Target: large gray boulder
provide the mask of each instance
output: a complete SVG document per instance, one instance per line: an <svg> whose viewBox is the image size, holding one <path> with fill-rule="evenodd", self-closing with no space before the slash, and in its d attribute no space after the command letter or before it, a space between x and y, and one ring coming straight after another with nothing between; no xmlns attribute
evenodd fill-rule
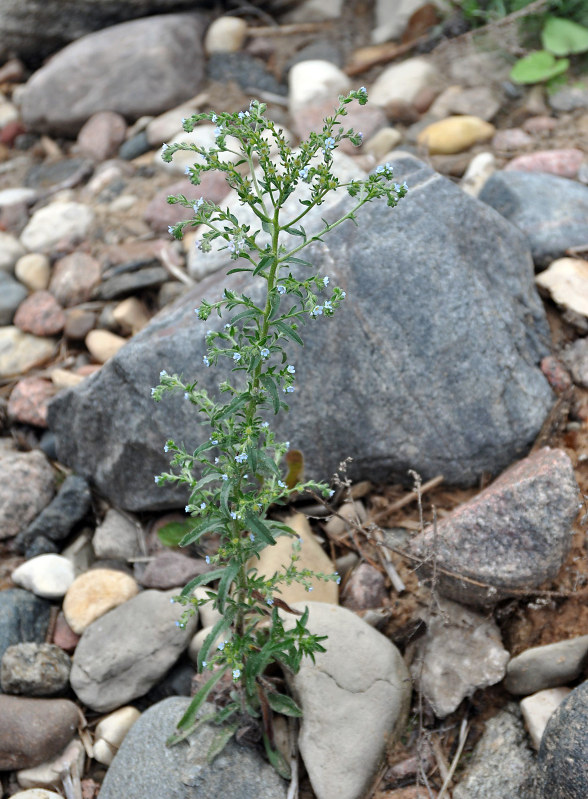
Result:
<svg viewBox="0 0 588 799"><path fill-rule="evenodd" d="M204 26L202 17L197 14L183 13L155 16L123 23L83 37L62 50L32 76L23 89L21 99L23 120L28 128L65 135L75 135L90 116L99 111L117 112L131 121L143 115L158 114L197 94L204 75L204 59L201 40Z"/></svg>
<svg viewBox="0 0 588 799"><path fill-rule="evenodd" d="M345 222L314 255L320 270L347 291L347 301L333 320L313 320L304 330L305 350L291 347L297 380L290 413L275 417L277 434L304 453L307 476L329 480L343 458L353 457L352 476L375 479L406 478L408 469L417 469L425 479L441 473L449 483L473 484L483 472L497 473L526 452L539 431L554 398L537 364L548 350L549 335L543 309L533 284L533 263L523 234L491 209L473 199L412 156L400 156L393 164L398 180L407 180L411 192L393 211L375 202L358 213L359 227ZM203 296L213 301L230 281L222 274L208 277L170 309L160 314L96 374L52 401L49 416L61 460L89 479L115 504L130 510L185 505L185 495L154 485L153 476L168 468L162 445L170 435L192 448L211 434L197 423L193 407L180 396L167 397L157 406L150 399L150 387L157 383L160 369L196 378L211 392L222 378L222 366L207 370L202 364L205 331L223 325L225 318L199 322L193 312ZM229 284L257 296L242 275L235 275ZM342 207L325 212L328 219L340 214Z"/></svg>
<svg viewBox="0 0 588 799"><path fill-rule="evenodd" d="M132 19L160 13L190 9L204 5L196 0L117 0L3 0L0 4L0 57L4 58L16 55L37 66L44 57L53 53L75 40L89 33Z"/></svg>

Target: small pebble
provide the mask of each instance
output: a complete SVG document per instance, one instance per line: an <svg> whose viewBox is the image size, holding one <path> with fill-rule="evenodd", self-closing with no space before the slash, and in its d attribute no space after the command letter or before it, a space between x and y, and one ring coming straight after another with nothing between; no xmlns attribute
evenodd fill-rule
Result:
<svg viewBox="0 0 588 799"><path fill-rule="evenodd" d="M20 282L30 291L42 291L48 288L51 272L49 260L46 255L39 253L30 253L19 258L15 266L15 275Z"/></svg>
<svg viewBox="0 0 588 799"><path fill-rule="evenodd" d="M87 627L107 612L127 601L137 594L139 589L135 580L124 572L107 569L93 569L76 578L66 593L63 604L63 610L66 620L73 631L81 635Z"/></svg>
<svg viewBox="0 0 588 799"><path fill-rule="evenodd" d="M39 336L52 336L61 332L65 325L65 316L63 310L53 295L48 291L36 291L21 303L14 317L14 325L24 332Z"/></svg>
<svg viewBox="0 0 588 799"><path fill-rule="evenodd" d="M236 52L241 49L247 36L248 26L245 20L239 17L223 16L213 21L207 30L204 41L204 47L207 54L223 52Z"/></svg>
<svg viewBox="0 0 588 799"><path fill-rule="evenodd" d="M127 342L128 340L107 330L102 330L96 329L89 332L85 339L85 343L88 350L94 359L100 363L104 363L114 356Z"/></svg>
<svg viewBox="0 0 588 799"><path fill-rule="evenodd" d="M534 747L538 751L543 734L548 721L552 714L561 703L570 693L571 689L564 687L556 687L543 690L528 696L521 700L520 705L521 712Z"/></svg>
<svg viewBox="0 0 588 799"><path fill-rule="evenodd" d="M31 591L38 596L50 599L59 599L63 597L74 580L74 570L70 561L66 558L56 554L44 554L26 561L12 573L12 580L18 585Z"/></svg>
<svg viewBox="0 0 588 799"><path fill-rule="evenodd" d="M0 668L0 681L3 693L36 697L45 697L54 696L62 693L68 688L71 663L69 656L56 645L44 643L20 643L7 648L2 657Z"/></svg>
<svg viewBox="0 0 588 799"><path fill-rule="evenodd" d="M106 766L110 765L124 738L132 726L142 714L137 709L131 706L127 706L118 709L101 720L95 728L95 740L93 754L94 759Z"/></svg>

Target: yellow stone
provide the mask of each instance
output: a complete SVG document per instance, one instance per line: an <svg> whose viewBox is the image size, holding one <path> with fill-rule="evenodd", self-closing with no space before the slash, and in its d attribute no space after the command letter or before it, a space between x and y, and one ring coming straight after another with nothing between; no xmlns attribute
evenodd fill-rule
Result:
<svg viewBox="0 0 588 799"><path fill-rule="evenodd" d="M121 571L108 569L91 569L74 580L67 592L63 602L63 610L66 620L73 631L78 634L82 634L87 627L97 619L109 611L135 596L139 589L137 582L130 576Z"/></svg>
<svg viewBox="0 0 588 799"><path fill-rule="evenodd" d="M116 354L128 340L109 331L101 329L96 329L90 331L87 335L85 341L86 346L90 353L97 362L104 363Z"/></svg>
<svg viewBox="0 0 588 799"><path fill-rule="evenodd" d="M335 566L314 537L307 520L303 515L296 513L284 521L302 540L299 559L296 564L298 568L331 574L335 571ZM289 585L281 584L278 597L288 603L309 601L338 604L338 585L333 581L325 581L314 578L311 582L312 586L312 593L307 592L303 586L296 582ZM292 553L292 545L295 539L290 536L282 536L277 539L276 545L266 547L260 554L260 560L252 559L249 563L249 568L256 567L260 575L270 577L277 571L290 565L290 557Z"/></svg>
<svg viewBox="0 0 588 799"><path fill-rule="evenodd" d="M490 123L478 117L465 115L461 116L451 116L427 126L418 136L417 140L419 145L427 149L429 154L455 154L468 149L474 145L489 140L495 134L495 127Z"/></svg>

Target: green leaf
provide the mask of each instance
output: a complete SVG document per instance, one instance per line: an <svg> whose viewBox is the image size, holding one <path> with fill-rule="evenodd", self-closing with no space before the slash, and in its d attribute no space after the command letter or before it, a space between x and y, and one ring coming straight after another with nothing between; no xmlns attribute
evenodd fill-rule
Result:
<svg viewBox="0 0 588 799"><path fill-rule="evenodd" d="M274 413L277 414L280 409L280 400L276 384L271 375L264 373L260 375L260 379L264 387L272 399Z"/></svg>
<svg viewBox="0 0 588 799"><path fill-rule="evenodd" d="M290 766L281 753L271 747L267 734L264 733L263 737L266 754L270 763L279 775L289 781L291 777L291 770Z"/></svg>
<svg viewBox="0 0 588 799"><path fill-rule="evenodd" d="M302 339L292 327L281 320L275 320L271 323L280 332L285 336L290 339L302 346L304 346Z"/></svg>
<svg viewBox="0 0 588 799"><path fill-rule="evenodd" d="M305 234L303 230L291 227L284 227L283 230L288 233L292 235L303 237L306 238Z"/></svg>
<svg viewBox="0 0 588 799"><path fill-rule="evenodd" d="M231 491L233 488L233 480L228 479L225 481L223 481L220 494L220 506L224 513L228 516L230 512L229 509L229 498Z"/></svg>
<svg viewBox="0 0 588 799"><path fill-rule="evenodd" d="M200 708L213 688L219 681L230 666L226 665L218 670L205 685L200 688L177 725L178 731L191 731L198 722L197 714ZM177 736L171 736L166 743L169 747L178 741L176 739L171 744L170 741Z"/></svg>
<svg viewBox="0 0 588 799"><path fill-rule="evenodd" d="M272 263L274 259L274 255L264 255L260 260L253 273L255 275L257 275Z"/></svg>
<svg viewBox="0 0 588 799"><path fill-rule="evenodd" d="M545 50L559 56L565 56L571 54L583 53L588 51L588 28L578 24L570 20L556 17L548 17L541 34L542 44Z"/></svg>
<svg viewBox="0 0 588 799"><path fill-rule="evenodd" d="M569 66L569 59L556 59L553 54L546 51L536 51L521 59L515 63L510 73L510 77L514 82L522 84L530 84L542 82L561 74L567 70Z"/></svg>
<svg viewBox="0 0 588 799"><path fill-rule="evenodd" d="M259 471L269 475L273 474L279 478L280 480L281 474L277 465L263 450L259 450L258 453Z"/></svg>
<svg viewBox="0 0 588 799"><path fill-rule="evenodd" d="M216 639L224 629L228 628L230 622L224 617L217 621L210 632L207 636L198 654L197 663L199 671L202 671L203 665L207 658L210 650L210 648Z"/></svg>
<svg viewBox="0 0 588 799"><path fill-rule="evenodd" d="M179 547L185 547L191 544L197 543L200 538L204 535L222 528L222 522L218 519L202 522L196 526L181 539L179 543Z"/></svg>
<svg viewBox="0 0 588 799"><path fill-rule="evenodd" d="M258 536L268 544L272 545L276 543L275 539L272 535L270 530L259 517L258 517L249 511L244 514L244 520L251 532Z"/></svg>
<svg viewBox="0 0 588 799"><path fill-rule="evenodd" d="M231 585L239 572L240 564L238 560L231 560L225 568L217 590L217 607L220 613L223 613L227 595Z"/></svg>
<svg viewBox="0 0 588 799"><path fill-rule="evenodd" d="M189 596L195 588L201 585L206 585L216 580L221 578L224 572L224 568L222 569L216 569L204 574L199 575L191 580L181 591L181 596Z"/></svg>
<svg viewBox="0 0 588 799"><path fill-rule="evenodd" d="M214 712L200 718L191 726L180 732L177 732L170 735L166 741L166 746L171 747L182 741L204 724L215 720L216 716Z"/></svg>
<svg viewBox="0 0 588 799"><path fill-rule="evenodd" d="M192 532L193 526L193 522L190 520L182 522L171 522L165 525L157 532L157 536L163 545L171 547L175 547L179 546L181 541L186 537L188 531Z"/></svg>
<svg viewBox="0 0 588 799"><path fill-rule="evenodd" d="M214 736L207 753L207 763L210 765L218 754L220 754L237 730L239 726L239 724L235 722L224 726L214 735Z"/></svg>
<svg viewBox="0 0 588 799"><path fill-rule="evenodd" d="M223 410L219 415L214 417L213 421L217 423L232 415L249 401L249 394L238 394L233 399Z"/></svg>
<svg viewBox="0 0 588 799"><path fill-rule="evenodd" d="M271 709L278 713L288 716L295 717L302 717L302 711L295 701L290 696L277 693L267 693L267 699Z"/></svg>

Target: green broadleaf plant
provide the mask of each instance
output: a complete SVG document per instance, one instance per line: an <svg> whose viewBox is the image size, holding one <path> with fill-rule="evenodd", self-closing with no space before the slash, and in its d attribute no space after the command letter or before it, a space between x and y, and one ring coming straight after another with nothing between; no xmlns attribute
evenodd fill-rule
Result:
<svg viewBox="0 0 588 799"><path fill-rule="evenodd" d="M222 298L211 302L203 299L195 313L204 323L213 313L227 320L220 332L208 330L202 369L213 368L223 359L231 365L233 379L220 381L217 398L180 376L161 371L159 384L151 392L157 402L167 392L180 391L210 428L210 437L193 452L169 439L163 449L171 454L171 470L155 477L156 484L178 483L186 486L190 495L185 509L192 522L187 531L176 528L164 531L169 543L196 544L204 535L218 537L218 552L205 558L217 568L192 580L175 600L184 606L181 628L200 605L210 602L222 615L199 650L198 669L212 674L196 694L169 743L183 739L202 721L198 714L213 688L226 684L214 721L225 725L213 742L213 757L246 719L262 717L264 742L271 761L283 773L284 765L274 750L270 709L293 716L302 714L295 701L277 690L276 678L265 674L272 664L296 674L303 659L324 651L325 636L312 635L307 627L308 609L300 615L279 598L280 586L297 582L311 592L313 579L341 581L338 574L317 573L297 567L302 541L284 524L269 517L271 506L286 503L290 496L310 489L326 497L333 493L325 483L285 481L281 462L290 444L277 441L265 417L289 410L284 398L295 392L296 369L286 347L303 344L302 327L332 317L346 298L343 288L330 288L329 276L312 272L312 264L297 256L312 242L317 241L347 220L356 221L356 212L368 202L382 198L393 208L406 194L408 186L394 183L391 165L382 165L364 179L341 183L333 173L333 152L344 139L360 146L363 135L342 126L349 102L367 103L367 93L364 87L341 98L333 115L324 120L324 127L292 150L281 130L265 115L266 105L254 100L246 112L198 114L182 121L184 130L191 133L201 121L215 124L215 145L209 148L192 143L165 144L161 156L168 163L179 150L194 151L195 163L185 171L196 186L204 172L218 170L258 219L258 230L240 222L234 214L203 198L193 202L180 195L168 199L192 211L191 218L169 228L176 239L189 227L199 228L198 249L206 254L216 242L237 264L233 271L250 272L251 282L263 285L263 301L257 306L248 295L225 288ZM313 208L322 204L327 194L344 188L354 201L351 209L310 236L301 224ZM252 563L281 536L293 536L290 564L269 577L260 576ZM304 183L307 199L299 199L299 211L285 211L284 202ZM277 609L300 616L287 630ZM195 598L193 590L206 585L206 598Z"/></svg>
<svg viewBox="0 0 588 799"><path fill-rule="evenodd" d="M514 82L522 84L530 84L546 82L549 88L554 88L558 86L562 75L567 72L570 62L568 58L556 58L556 56L565 56L588 52L588 28L570 20L551 16L546 19L541 34L541 38L544 50L535 51L520 59L515 63L509 76Z"/></svg>

